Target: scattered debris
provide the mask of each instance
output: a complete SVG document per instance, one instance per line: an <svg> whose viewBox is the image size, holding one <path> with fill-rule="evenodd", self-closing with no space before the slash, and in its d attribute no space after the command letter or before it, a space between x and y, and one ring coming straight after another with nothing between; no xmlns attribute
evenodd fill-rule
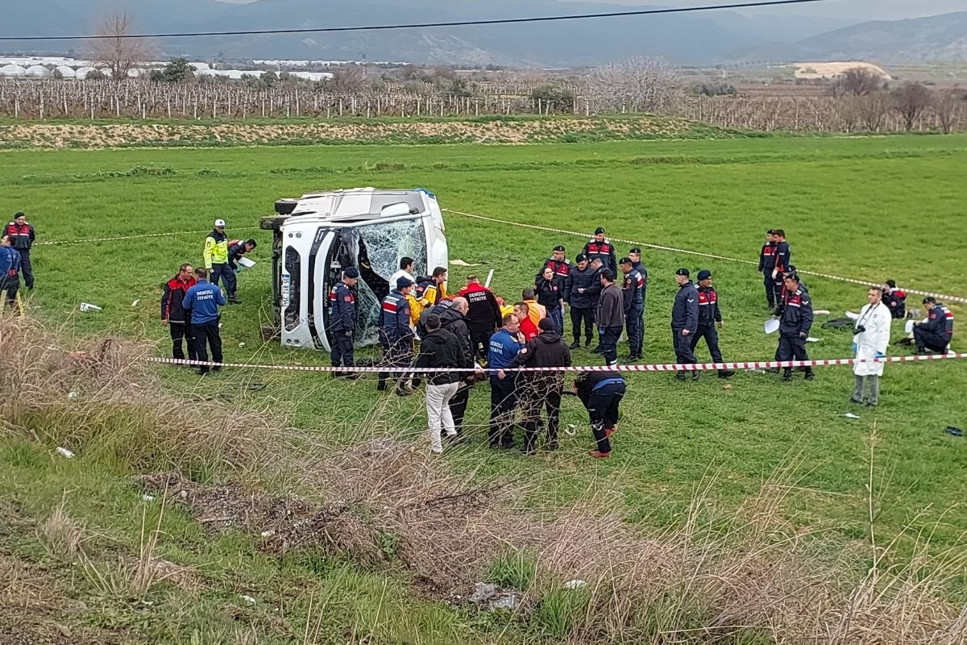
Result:
<svg viewBox="0 0 967 645"><path fill-rule="evenodd" d="M78 397L78 392L75 390L73 390L68 393L67 399L73 401L71 400L76 400Z"/></svg>
<svg viewBox="0 0 967 645"><path fill-rule="evenodd" d="M272 536L275 535L275 531L271 529L260 532L260 536L263 538L267 538Z"/></svg>
<svg viewBox="0 0 967 645"><path fill-rule="evenodd" d="M949 434L953 436L960 437L964 437L964 431L958 427L948 426L945 431Z"/></svg>
<svg viewBox="0 0 967 645"><path fill-rule="evenodd" d="M728 391L733 389L733 388L732 384L727 383L723 385L723 390L724 390Z"/></svg>
<svg viewBox="0 0 967 645"><path fill-rule="evenodd" d="M482 266L479 264L474 264L468 263L460 259L450 260L451 265L463 267L467 267Z"/></svg>
<svg viewBox="0 0 967 645"><path fill-rule="evenodd" d="M575 435L577 430L576 425L572 424L567 424L566 430L565 431L568 436L573 436Z"/></svg>
<svg viewBox="0 0 967 645"><path fill-rule="evenodd" d="M238 345L239 348L245 347L245 342L240 342Z"/></svg>
<svg viewBox="0 0 967 645"><path fill-rule="evenodd" d="M806 342L812 343L819 342L823 339L820 338L810 337L806 337Z"/></svg>
<svg viewBox="0 0 967 645"><path fill-rule="evenodd" d="M764 322L764 331L767 335L778 331L780 324L779 320L775 318L770 318Z"/></svg>
<svg viewBox="0 0 967 645"><path fill-rule="evenodd" d="M151 495L147 494L143 494L142 496L142 500L146 502L151 502L155 500L155 497Z"/></svg>
<svg viewBox="0 0 967 645"><path fill-rule="evenodd" d="M481 610L492 611L503 609L512 611L517 609L521 603L520 593L504 590L496 585L487 583L477 583L474 592L466 599L471 603L475 605Z"/></svg>
<svg viewBox="0 0 967 645"><path fill-rule="evenodd" d="M819 310L814 310L813 314L818 315L830 315L830 310L821 309Z"/></svg>
<svg viewBox="0 0 967 645"><path fill-rule="evenodd" d="M56 450L57 453L68 459L74 458L75 454L71 451L63 447L57 447Z"/></svg>
<svg viewBox="0 0 967 645"><path fill-rule="evenodd" d="M587 585L587 581L576 579L564 583L563 587L566 589L575 589L583 587Z"/></svg>
<svg viewBox="0 0 967 645"><path fill-rule="evenodd" d="M96 311L100 311L103 309L101 307L90 303L82 302L80 304L80 311L83 312Z"/></svg>
<svg viewBox="0 0 967 645"><path fill-rule="evenodd" d="M860 419L861 417L850 412L848 412L843 415L845 418L852 419Z"/></svg>
<svg viewBox="0 0 967 645"><path fill-rule="evenodd" d="M132 302L131 307L135 307L139 304L140 300L141 299L137 299Z"/></svg>
<svg viewBox="0 0 967 645"><path fill-rule="evenodd" d="M250 604L254 604L256 603L256 599L250 596L242 594L238 596L243 600Z"/></svg>

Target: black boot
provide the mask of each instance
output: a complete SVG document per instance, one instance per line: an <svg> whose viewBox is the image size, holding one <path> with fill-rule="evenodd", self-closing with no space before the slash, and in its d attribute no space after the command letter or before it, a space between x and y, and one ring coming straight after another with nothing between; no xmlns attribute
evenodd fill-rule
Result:
<svg viewBox="0 0 967 645"><path fill-rule="evenodd" d="M718 370L718 377L722 379L727 379L731 377L735 374L735 370Z"/></svg>
<svg viewBox="0 0 967 645"><path fill-rule="evenodd" d="M784 368L782 377L782 381L785 382L791 381L792 375L791 369L789 368Z"/></svg>

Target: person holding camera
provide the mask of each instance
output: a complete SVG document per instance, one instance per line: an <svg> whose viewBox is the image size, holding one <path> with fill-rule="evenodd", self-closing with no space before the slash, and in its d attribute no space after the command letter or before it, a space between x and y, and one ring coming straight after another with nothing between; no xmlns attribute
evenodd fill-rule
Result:
<svg viewBox="0 0 967 645"><path fill-rule="evenodd" d="M869 395L866 401L867 407L874 407L878 404L880 384L880 378L883 373L885 353L889 342L892 316L890 310L882 301L882 289L874 287L869 289L867 297L868 303L861 310L854 323L854 332L853 345L855 360L853 368L855 379L855 388L851 399L854 403L863 404L867 382L869 382Z"/></svg>

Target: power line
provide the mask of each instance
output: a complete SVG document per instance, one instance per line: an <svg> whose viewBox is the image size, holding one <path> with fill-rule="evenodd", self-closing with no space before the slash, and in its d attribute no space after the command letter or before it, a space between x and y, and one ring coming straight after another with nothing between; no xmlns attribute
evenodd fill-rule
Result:
<svg viewBox="0 0 967 645"><path fill-rule="evenodd" d="M250 35L298 34L399 30L425 28L517 24L652 15L688 13L717 10L822 3L833 0L760 0L755 1L710 5L624 11L517 18L491 19L363 26L247 30L114 35L28 36L21 37L7 36L0 36L0 41L43 41L123 39L210 37Z"/></svg>

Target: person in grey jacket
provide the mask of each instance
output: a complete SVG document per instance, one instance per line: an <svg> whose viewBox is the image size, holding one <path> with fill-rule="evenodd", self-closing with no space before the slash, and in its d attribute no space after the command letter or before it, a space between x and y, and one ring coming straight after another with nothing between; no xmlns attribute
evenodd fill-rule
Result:
<svg viewBox="0 0 967 645"><path fill-rule="evenodd" d="M699 308L699 296L696 288L689 278L690 274L687 268L681 268L676 271L676 281L680 288L676 295L673 307L671 325L677 364L693 364L697 362L694 355L691 342L692 336L696 334L698 326ZM678 371L674 377L678 380L685 380L687 374L683 371ZM697 380L700 376L700 372L694 371L692 375L693 380Z"/></svg>
<svg viewBox="0 0 967 645"><path fill-rule="evenodd" d="M617 365L617 343L621 334L624 318L623 296L621 290L615 283L615 273L610 269L601 269L600 278L602 289L598 301L596 318L600 336L600 343L601 351L608 365Z"/></svg>

